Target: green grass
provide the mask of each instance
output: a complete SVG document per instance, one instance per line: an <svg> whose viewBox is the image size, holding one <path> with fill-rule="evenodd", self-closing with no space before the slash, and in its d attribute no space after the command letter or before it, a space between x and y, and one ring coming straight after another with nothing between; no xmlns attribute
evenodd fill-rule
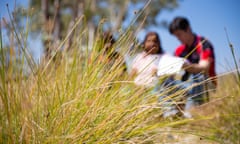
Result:
<svg viewBox="0 0 240 144"><path fill-rule="evenodd" d="M120 65L124 62L121 58L115 61L112 66L107 65L108 60L99 58L102 53L99 49L100 45L97 38L93 47L88 51L84 50L83 45L78 43L88 36L85 31L81 31L80 35L75 37L72 50L68 52L62 52L61 56L44 61L38 65L33 65L34 61L28 57L25 52L19 59L27 59L28 65L32 68L28 74L24 73L26 61L15 61L16 57L11 54L12 63L7 65L6 58L9 53L3 50L4 48L1 36L1 62L0 73L1 77L0 84L1 94L0 105L0 143L109 143L165 143L182 142L188 143L190 140L197 143L239 143L239 138L240 120L239 83L235 80L234 73L219 76L219 87L215 93L211 93L210 102L205 104L197 109L193 110L194 118L190 119L179 118L171 120L161 118L162 111L157 101L157 96L151 94L148 90L141 87L136 87L133 82L133 78L129 77L127 73L122 73L122 68ZM129 30L120 39L117 43L118 46L122 46L121 53L125 53L133 38L132 32Z"/></svg>

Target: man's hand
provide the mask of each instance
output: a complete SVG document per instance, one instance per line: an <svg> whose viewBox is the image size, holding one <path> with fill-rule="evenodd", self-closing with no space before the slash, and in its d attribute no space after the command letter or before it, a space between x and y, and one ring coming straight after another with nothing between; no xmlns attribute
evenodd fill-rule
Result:
<svg viewBox="0 0 240 144"><path fill-rule="evenodd" d="M210 60L200 60L200 62L196 64L191 63L187 62L186 61L183 65L183 69L191 73L194 73L207 72L210 66Z"/></svg>

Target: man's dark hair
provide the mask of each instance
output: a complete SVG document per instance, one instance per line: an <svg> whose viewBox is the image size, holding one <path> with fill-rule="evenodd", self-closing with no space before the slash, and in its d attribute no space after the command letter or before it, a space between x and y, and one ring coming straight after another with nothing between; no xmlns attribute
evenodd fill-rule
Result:
<svg viewBox="0 0 240 144"><path fill-rule="evenodd" d="M174 20L170 23L169 27L169 31L172 35L176 30L182 30L186 31L189 26L190 26L189 22L187 18L178 16L179 17L174 18Z"/></svg>

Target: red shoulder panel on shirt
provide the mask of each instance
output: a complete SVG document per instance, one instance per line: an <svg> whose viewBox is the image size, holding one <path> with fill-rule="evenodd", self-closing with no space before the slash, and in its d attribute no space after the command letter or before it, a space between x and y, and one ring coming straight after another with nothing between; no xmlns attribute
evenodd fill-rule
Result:
<svg viewBox="0 0 240 144"><path fill-rule="evenodd" d="M185 49L185 45L180 45L180 46L176 48L174 55L176 56L180 56L184 49Z"/></svg>

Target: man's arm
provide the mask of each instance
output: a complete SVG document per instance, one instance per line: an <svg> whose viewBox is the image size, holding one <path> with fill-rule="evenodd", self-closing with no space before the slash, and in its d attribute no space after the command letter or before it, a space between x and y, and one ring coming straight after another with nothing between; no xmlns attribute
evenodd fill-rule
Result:
<svg viewBox="0 0 240 144"><path fill-rule="evenodd" d="M188 63L184 63L183 68L184 69L188 72L193 73L198 73L202 72L207 73L209 69L211 62L211 60L210 59L206 59L204 60L200 60L199 63L195 64L187 62Z"/></svg>

